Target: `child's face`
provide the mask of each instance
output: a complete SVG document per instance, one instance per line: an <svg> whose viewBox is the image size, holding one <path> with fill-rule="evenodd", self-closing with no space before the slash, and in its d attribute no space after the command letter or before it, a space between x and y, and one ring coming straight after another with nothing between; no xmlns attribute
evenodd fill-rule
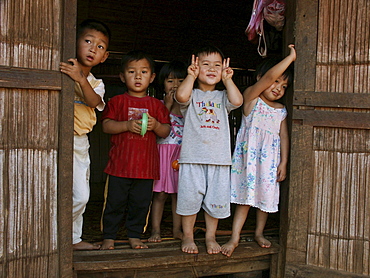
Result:
<svg viewBox="0 0 370 278"><path fill-rule="evenodd" d="M164 90L166 94L170 93L175 93L177 89L181 83L184 79L185 78L175 78L173 74L171 73L164 81Z"/></svg>
<svg viewBox="0 0 370 278"><path fill-rule="evenodd" d="M91 29L86 29L77 40L77 59L79 63L83 66L88 67L92 67L104 62L107 58L109 54L107 51L108 43L108 39L102 32Z"/></svg>
<svg viewBox="0 0 370 278"><path fill-rule="evenodd" d="M210 54L200 54L198 58L199 72L198 79L199 89L206 87L207 91L210 88L212 91L216 85L216 84L220 82L222 75L222 69L223 63L221 55L218 53L212 53Z"/></svg>
<svg viewBox="0 0 370 278"><path fill-rule="evenodd" d="M149 87L150 83L152 83L155 77L155 73L152 73L149 62L145 58L137 61L132 61L128 63L123 73L120 73L120 77L122 81L126 84L129 94L140 97L146 96L147 92L147 88Z"/></svg>
<svg viewBox="0 0 370 278"><path fill-rule="evenodd" d="M283 97L285 93L285 91L288 86L288 79L283 77L284 76L280 76L272 85L265 90L262 94L267 100L271 101L275 101Z"/></svg>

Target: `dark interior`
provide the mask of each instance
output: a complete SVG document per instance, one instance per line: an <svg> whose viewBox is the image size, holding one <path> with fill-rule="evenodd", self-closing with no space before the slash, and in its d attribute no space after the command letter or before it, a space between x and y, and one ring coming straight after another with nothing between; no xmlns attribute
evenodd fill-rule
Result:
<svg viewBox="0 0 370 278"><path fill-rule="evenodd" d="M177 0L167 1L153 1L143 0L117 1L79 0L77 23L89 18L101 20L108 25L112 33L112 39L109 47L110 55L106 62L93 68L92 72L97 77L103 79L106 86L106 101L113 96L124 92L124 86L118 77L121 56L129 51L139 49L147 52L156 60L157 74L164 63L176 59L188 62L194 50L206 44L212 44L220 48L226 57L230 57L230 64L234 71L234 81L241 90L251 84L254 69L262 60L257 51L257 45L249 42L245 32L252 13L253 1L228 0L182 1ZM102 205L105 179L104 168L108 159L109 141L109 136L103 133L99 121L90 135L91 175L91 197L85 214L84 237L88 240L97 241L100 237L99 221ZM233 112L230 116L231 135L233 144L239 124L241 114L240 109ZM270 217L266 226L267 229L278 230L278 213ZM269 50L268 57L281 55L281 39L277 48ZM254 229L254 218L252 211L246 223L246 229ZM152 87L152 95L159 98L162 94L158 93L156 82L154 81ZM221 224L220 228L231 230L231 216L225 225ZM167 211L163 214L170 216L170 202ZM164 221L165 227L172 224Z"/></svg>

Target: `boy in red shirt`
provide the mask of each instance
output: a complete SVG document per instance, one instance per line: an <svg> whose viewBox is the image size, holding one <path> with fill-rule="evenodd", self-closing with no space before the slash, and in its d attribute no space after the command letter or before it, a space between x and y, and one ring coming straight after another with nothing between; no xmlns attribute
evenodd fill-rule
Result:
<svg viewBox="0 0 370 278"><path fill-rule="evenodd" d="M152 197L153 180L159 179L159 156L156 143L156 136L166 138L170 131L170 121L168 109L157 99L147 95L147 89L155 78L154 67L154 61L146 53L139 51L131 51L122 58L120 78L127 85L127 92L112 98L108 103L103 113L102 120L103 131L112 135L108 163L104 171L109 175L105 192L105 205L103 213L102 226L104 240L101 249L114 249L114 241L127 206L128 213L125 225L131 248L135 249L148 248L139 238L147 226L147 216ZM142 137L141 132L141 119L144 112L148 114L147 132Z"/></svg>

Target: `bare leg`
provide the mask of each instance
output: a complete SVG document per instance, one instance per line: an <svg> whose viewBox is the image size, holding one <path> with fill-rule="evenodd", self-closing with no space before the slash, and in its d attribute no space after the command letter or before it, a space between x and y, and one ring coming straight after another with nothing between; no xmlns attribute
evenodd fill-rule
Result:
<svg viewBox="0 0 370 278"><path fill-rule="evenodd" d="M259 209L258 209L256 214L257 218L256 225L255 236L254 238L257 243L262 247L264 248L268 248L271 247L271 242L264 237L263 234L264 229L268 218L268 213L266 212L264 212Z"/></svg>
<svg viewBox="0 0 370 278"><path fill-rule="evenodd" d="M221 249L221 253L226 256L230 257L237 246L238 246L240 238L240 234L246 220L250 207L251 206L245 205L237 205L236 208L233 220L232 229L232 234L230 239L226 244L222 245Z"/></svg>
<svg viewBox="0 0 370 278"><path fill-rule="evenodd" d="M220 253L221 249L220 245L217 243L216 238L216 232L219 220L216 218L214 218L208 214L209 213L204 212L206 227L206 241L207 253L210 254L216 254Z"/></svg>
<svg viewBox="0 0 370 278"><path fill-rule="evenodd" d="M104 238L103 243L100 249L103 250L113 250L114 248L114 240L112 239L105 239Z"/></svg>
<svg viewBox="0 0 370 278"><path fill-rule="evenodd" d="M152 228L151 235L148 240L148 242L161 242L162 240L160 234L160 226L163 214L164 207L166 200L168 196L169 195L164 192L154 192L154 196L153 201L151 214L152 224Z"/></svg>
<svg viewBox="0 0 370 278"><path fill-rule="evenodd" d="M181 224L181 220L182 222L181 216L176 213L177 201L177 194L175 193L173 194L171 194L172 202L172 209L173 227L173 237L178 239L182 239L183 233L182 235Z"/></svg>
<svg viewBox="0 0 370 278"><path fill-rule="evenodd" d="M196 219L196 214L188 216L182 216L182 220L183 234L182 241L181 250L186 253L193 253L197 254L198 253L198 249L194 241L194 235L193 231Z"/></svg>

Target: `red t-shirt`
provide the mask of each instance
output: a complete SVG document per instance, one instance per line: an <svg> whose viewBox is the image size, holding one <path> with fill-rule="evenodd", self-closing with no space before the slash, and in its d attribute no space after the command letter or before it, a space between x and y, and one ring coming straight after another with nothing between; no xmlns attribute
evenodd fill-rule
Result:
<svg viewBox="0 0 370 278"><path fill-rule="evenodd" d="M156 143L156 134L152 131L147 131L144 136L127 131L119 134L111 134L111 148L109 152L109 160L105 170L107 174L119 177L147 179L159 179L159 155ZM107 119L111 119L117 121L126 121L134 119L141 119L144 112L148 113L158 121L163 124L170 124L170 119L168 110L161 101L153 97L147 96L142 98L131 96L127 93L115 96L107 103L102 115L102 120Z"/></svg>

